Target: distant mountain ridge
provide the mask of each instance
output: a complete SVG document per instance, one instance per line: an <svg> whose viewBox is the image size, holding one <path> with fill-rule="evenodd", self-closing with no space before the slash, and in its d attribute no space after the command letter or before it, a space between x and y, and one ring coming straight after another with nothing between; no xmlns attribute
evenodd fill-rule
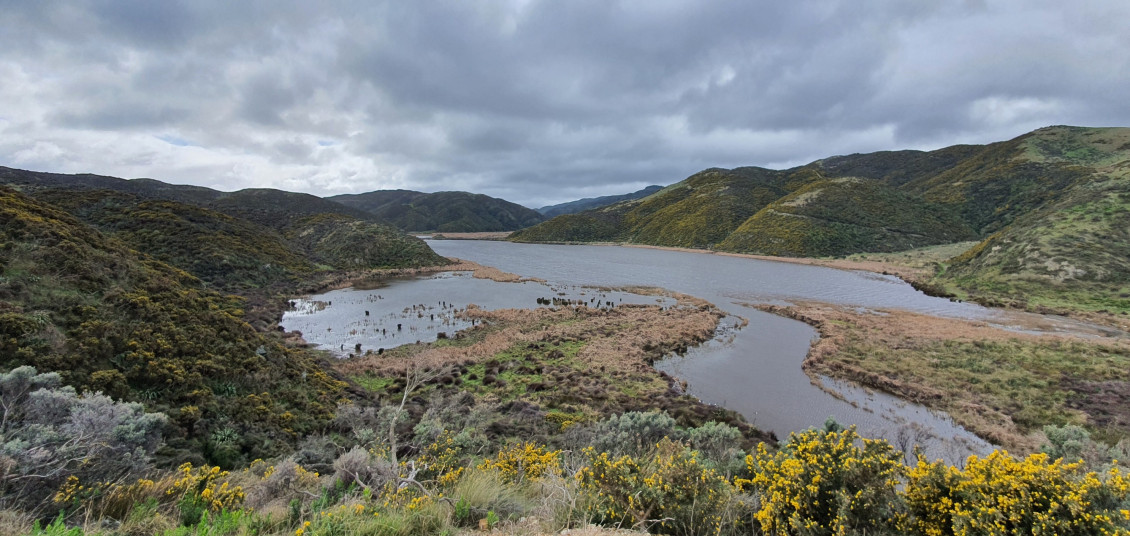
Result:
<svg viewBox="0 0 1130 536"><path fill-rule="evenodd" d="M512 240L526 242L622 242L784 256L834 256L865 252L885 252L978 239L984 240L936 276L936 283L964 296L985 301L1029 301L1053 304L1064 289L1078 289L1081 294L1067 301L1097 309L1130 310L1130 176L1130 129L1057 126L1040 129L1007 141L983 145L959 145L932 151L891 151L830 157L788 170L745 168L705 170L643 198L561 216L511 235Z"/></svg>
<svg viewBox="0 0 1130 536"><path fill-rule="evenodd" d="M484 232L515 231L541 222L546 219L534 210L505 200L484 195L458 191L427 193L405 190L381 190L360 194L345 194L333 196L327 199L369 214L408 232Z"/></svg>
<svg viewBox="0 0 1130 536"><path fill-rule="evenodd" d="M658 185L652 185L643 189L627 194L602 196L591 198L584 198L569 202L541 207L536 210L544 216L550 218L566 214L572 214L625 201L629 201L646 197L664 188Z"/></svg>

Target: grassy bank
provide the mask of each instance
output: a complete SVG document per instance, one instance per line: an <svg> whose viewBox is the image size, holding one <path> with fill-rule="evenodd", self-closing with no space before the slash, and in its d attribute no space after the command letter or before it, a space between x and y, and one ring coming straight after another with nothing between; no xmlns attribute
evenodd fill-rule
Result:
<svg viewBox="0 0 1130 536"><path fill-rule="evenodd" d="M804 364L806 372L846 379L946 412L958 423L994 443L1019 452L1035 452L1044 440L1040 432L1045 425L1081 425L1100 439L1112 444L1130 437L1130 383L1124 373L1130 365L1130 344L1125 339L1027 335L997 328L980 321L939 318L898 311L863 312L822 304L806 304L788 307L765 306L765 310L804 321L819 329L822 338L813 346Z"/></svg>

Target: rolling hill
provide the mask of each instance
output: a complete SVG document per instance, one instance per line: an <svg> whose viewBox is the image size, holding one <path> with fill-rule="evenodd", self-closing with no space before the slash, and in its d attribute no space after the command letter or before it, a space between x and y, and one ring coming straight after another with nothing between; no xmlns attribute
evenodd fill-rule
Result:
<svg viewBox="0 0 1130 536"><path fill-rule="evenodd" d="M617 241L670 246L707 248L720 241L760 208L785 194L784 185L774 171L757 168L742 168L727 170L714 168L706 170L641 199L627 201L575 214L561 216L511 235L515 241L543 242Z"/></svg>
<svg viewBox="0 0 1130 536"><path fill-rule="evenodd" d="M875 252L899 251L932 244L957 242L976 238L976 233L952 211L905 193L879 181L855 177L843 177L812 182L777 200L758 211L717 244L717 250L743 252L754 251L765 254L784 256L811 256L844 255L862 251Z"/></svg>
<svg viewBox="0 0 1130 536"><path fill-rule="evenodd" d="M1130 129L1055 126L1040 129L1011 140L985 145L959 145L932 151L892 151L831 157L789 170L746 168L706 170L646 197L555 218L511 235L512 240L530 242L622 242L784 256L838 256L864 252L886 252L977 239L984 241L956 259L932 283L964 297L992 303L1083 305L1090 309L1130 310L1130 251L1126 250L1130 188Z"/></svg>
<svg viewBox="0 0 1130 536"><path fill-rule="evenodd" d="M534 210L504 200L483 195L464 192L448 192L426 193L403 190L389 190L333 196L327 199L363 211L406 231L415 232L484 232L515 231L544 221L544 217Z"/></svg>
<svg viewBox="0 0 1130 536"><path fill-rule="evenodd" d="M315 196L272 189L247 189L230 193L200 187L173 185L150 179L129 180L95 175L65 175L0 168L0 182L64 209L141 252L170 263L206 281L231 291L290 283L317 270L417 267L444 264L449 261L435 254L423 241L405 234L368 213Z"/></svg>
<svg viewBox="0 0 1130 536"><path fill-rule="evenodd" d="M995 230L976 246L954 259L936 279L963 297L989 303L1130 312L1130 129L1120 128L1093 129L1070 127L1051 127L1020 138L1009 149L1014 158L980 174L971 174L959 192L968 192L976 184L991 183L990 176L1010 182L1008 201L995 211L977 210L973 214L991 214L987 230ZM959 206L979 207L973 194L967 194L954 202ZM1017 205L1033 207L1026 211L1017 209ZM940 191L935 183L930 192Z"/></svg>
<svg viewBox="0 0 1130 536"><path fill-rule="evenodd" d="M314 272L318 266L305 253L273 229L208 209L174 201L148 200L132 194L107 190L83 190L48 189L32 192L35 198L64 210L134 249L189 272L211 286L231 292L293 282Z"/></svg>

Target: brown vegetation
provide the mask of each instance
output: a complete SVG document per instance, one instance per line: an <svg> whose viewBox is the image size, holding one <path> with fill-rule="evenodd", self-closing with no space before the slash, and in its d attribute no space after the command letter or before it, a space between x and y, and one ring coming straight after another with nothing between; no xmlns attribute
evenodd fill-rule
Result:
<svg viewBox="0 0 1130 536"><path fill-rule="evenodd" d="M623 305L612 310L585 307L485 310L472 305L459 313L460 318L478 321L478 326L456 337L475 337L476 342L468 345L446 346L421 346L415 352L390 352L380 356L371 354L362 358L343 361L339 368L349 376L374 370L400 375L411 366L440 367L470 361L477 362L489 358L517 344L540 342L582 341L586 343L577 353L577 358L586 366L599 366L622 371L650 370L650 364L665 354L709 339L723 314L713 306L694 304L684 298L677 307Z"/></svg>
<svg viewBox="0 0 1130 536"><path fill-rule="evenodd" d="M676 299L676 306L624 305L608 308L577 306L486 311L472 305L459 313L463 319L475 321L475 326L429 344L407 345L342 361L335 367L342 375L353 379L374 397L384 399L402 391L405 378L420 370L436 373L421 390L429 397L467 393L482 401L525 405L530 411L563 427L630 411L667 410L682 426L696 426L714 419L741 428L747 437L765 438L734 412L702 403L684 393L684 383L652 368L651 363L669 354L684 352L688 347L710 339L724 314L710 303L685 296L667 294Z"/></svg>
<svg viewBox="0 0 1130 536"><path fill-rule="evenodd" d="M803 365L808 374L847 379L948 413L955 421L988 440L1014 451L1030 452L1040 447L1040 429L1046 425L1081 424L1112 442L1130 436L1130 386L1123 374L1130 362L1130 342L1122 338L1024 334L979 321L936 317L895 310L869 311L818 303L804 303L787 307L762 305L763 310L809 323L818 329L822 337L814 343Z"/></svg>

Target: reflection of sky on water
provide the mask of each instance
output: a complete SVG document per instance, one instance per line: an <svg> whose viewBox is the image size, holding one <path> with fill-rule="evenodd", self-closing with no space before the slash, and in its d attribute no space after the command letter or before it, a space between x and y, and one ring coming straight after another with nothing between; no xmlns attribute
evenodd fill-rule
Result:
<svg viewBox="0 0 1130 536"><path fill-rule="evenodd" d="M456 313L471 303L487 310L539 307L539 298L550 302L554 299L581 302L590 307L630 304L674 304L673 299L588 288L572 285L549 285L537 282L503 283L474 278L467 272L448 272L416 279L402 279L391 281L387 286L374 290L341 289L304 299L296 299L294 309L285 313L280 325L289 331L300 331L308 342L339 355L357 353L357 344L361 345L360 353L412 343L435 341L440 332L452 337L459 330L471 327L471 322L457 318Z"/></svg>

